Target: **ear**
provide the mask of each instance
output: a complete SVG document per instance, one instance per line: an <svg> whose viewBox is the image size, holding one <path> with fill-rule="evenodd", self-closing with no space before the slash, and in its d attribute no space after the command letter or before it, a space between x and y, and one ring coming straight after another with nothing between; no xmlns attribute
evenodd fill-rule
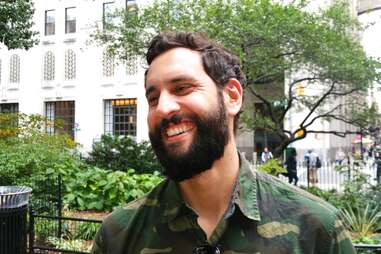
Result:
<svg viewBox="0 0 381 254"><path fill-rule="evenodd" d="M224 89L223 90L224 97L227 113L232 116L234 116L240 112L242 105L243 93L243 89L240 83L237 79L230 79L225 85Z"/></svg>

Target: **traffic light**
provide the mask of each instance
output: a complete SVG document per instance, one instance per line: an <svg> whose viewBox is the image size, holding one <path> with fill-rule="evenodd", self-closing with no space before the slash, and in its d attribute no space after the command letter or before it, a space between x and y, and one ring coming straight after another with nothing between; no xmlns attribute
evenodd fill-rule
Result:
<svg viewBox="0 0 381 254"><path fill-rule="evenodd" d="M305 130L303 128L299 128L296 132L295 135L296 137L300 137L305 135Z"/></svg>
<svg viewBox="0 0 381 254"><path fill-rule="evenodd" d="M296 92L297 96L304 96L304 85L302 84L298 84L296 88Z"/></svg>

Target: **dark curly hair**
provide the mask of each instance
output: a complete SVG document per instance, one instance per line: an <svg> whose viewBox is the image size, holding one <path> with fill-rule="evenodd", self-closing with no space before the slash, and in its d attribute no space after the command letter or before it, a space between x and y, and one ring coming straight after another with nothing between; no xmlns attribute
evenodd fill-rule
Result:
<svg viewBox="0 0 381 254"><path fill-rule="evenodd" d="M246 83L246 78L244 73L242 72L239 58L221 46L202 35L198 33L184 32L166 32L158 35L153 38L146 54L146 59L149 66L154 59L168 50L179 47L186 48L199 52L201 55L203 67L208 76L215 82L220 91L230 79L234 78L239 81L242 87L245 87ZM237 130L239 116L241 112L236 115L234 122L234 130Z"/></svg>

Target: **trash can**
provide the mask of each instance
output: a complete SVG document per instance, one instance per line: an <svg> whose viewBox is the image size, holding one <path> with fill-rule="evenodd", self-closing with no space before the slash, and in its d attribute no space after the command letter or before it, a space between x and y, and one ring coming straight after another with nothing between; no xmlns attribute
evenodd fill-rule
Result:
<svg viewBox="0 0 381 254"><path fill-rule="evenodd" d="M0 186L0 254L27 254L27 208L29 196L32 191L32 188L21 186Z"/></svg>

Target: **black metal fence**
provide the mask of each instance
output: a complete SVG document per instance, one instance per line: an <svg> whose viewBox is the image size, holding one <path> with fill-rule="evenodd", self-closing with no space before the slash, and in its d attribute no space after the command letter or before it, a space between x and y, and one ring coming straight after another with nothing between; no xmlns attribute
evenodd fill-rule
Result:
<svg viewBox="0 0 381 254"><path fill-rule="evenodd" d="M30 215L30 240L29 238L30 253L50 253L55 252L74 253L83 254L90 253L90 250L94 236L101 222L100 220L87 219L72 217L63 217L43 215L36 215L31 212Z"/></svg>
<svg viewBox="0 0 381 254"><path fill-rule="evenodd" d="M45 195L37 195L31 198L29 213L29 238L28 243L29 249L29 253L65 253L86 254L90 252L92 241L102 221L93 219L87 219L63 215L62 194L63 184L60 176L55 176L45 182L51 185L50 192Z"/></svg>

